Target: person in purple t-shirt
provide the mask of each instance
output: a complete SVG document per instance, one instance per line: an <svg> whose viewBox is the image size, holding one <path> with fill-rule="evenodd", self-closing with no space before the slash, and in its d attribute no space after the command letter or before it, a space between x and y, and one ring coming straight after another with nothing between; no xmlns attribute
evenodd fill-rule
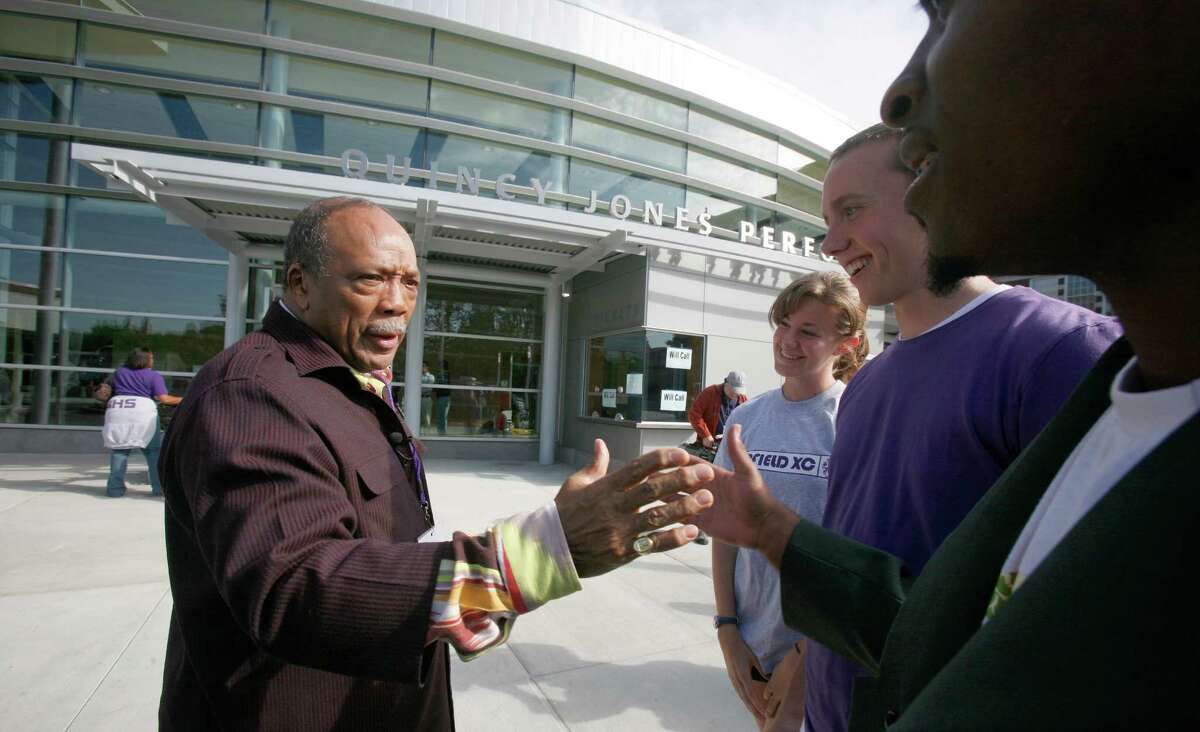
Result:
<svg viewBox="0 0 1200 732"><path fill-rule="evenodd" d="M158 404L172 406L180 403L181 397L169 395L162 375L153 369L155 355L148 349L139 347L133 349L128 356L124 365L118 368L110 378L112 396L108 402L108 410L136 404L136 400L122 400L121 397L135 397L152 400ZM157 411L153 411L145 417L153 420L153 426L147 425L147 431L152 430L152 435L141 449L147 461L150 481L153 495L162 495L157 463L162 432L158 424ZM126 491L125 476L128 459L133 447L118 447L111 450L109 475L106 492L109 497L122 497ZM131 437L128 422L119 441L125 443L141 444L136 436ZM106 443L111 440L110 434L112 421L106 416Z"/></svg>
<svg viewBox="0 0 1200 732"><path fill-rule="evenodd" d="M914 177L897 155L900 132L878 124L850 138L833 153L823 192L823 212L828 228L822 251L838 259L867 305L893 304L901 339L872 360L849 382L841 401L830 464L828 501L822 526L901 558L912 572L919 573L931 555L1020 452L1055 415L1074 387L1121 331L1116 321L1021 287L1006 287L980 275L951 281L952 285L930 290L926 232L921 222L905 211L903 198ZM840 732L848 727L855 678L867 672L814 641L807 656L806 720L808 732Z"/></svg>

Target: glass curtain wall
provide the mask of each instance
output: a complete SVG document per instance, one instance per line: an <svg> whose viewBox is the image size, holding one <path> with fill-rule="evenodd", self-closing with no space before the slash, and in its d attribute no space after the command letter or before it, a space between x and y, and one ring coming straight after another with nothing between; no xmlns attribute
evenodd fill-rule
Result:
<svg viewBox="0 0 1200 732"><path fill-rule="evenodd" d="M123 362L129 351L138 346L151 348L173 394L183 394L193 374L223 347L226 252L189 227L171 225L157 206L132 200L54 195L0 189L0 423L99 426L103 420L103 406L89 396L95 385Z"/></svg>
<svg viewBox="0 0 1200 732"><path fill-rule="evenodd" d="M815 222L775 212L769 201L819 216L819 193L807 181L766 170L769 163L819 182L827 166L821 156L681 99L556 59L410 23L297 0L77 0L74 4L105 13L102 19L79 20L27 12L0 11L0 56L59 64L40 73L0 65L0 420L30 424L98 424L99 409L88 400L89 386L109 372L133 345L149 345L178 394L196 369L222 347L227 252L187 227L172 225L158 208L108 186L107 179L69 160L71 141L133 147L340 175L337 157L352 146L380 163L390 154L426 169L435 160L443 172L479 168L484 180L514 173L516 186L549 181L551 190L586 196L594 189L603 203L622 193L638 208L647 200L713 214L712 224L734 232L743 218L808 237L821 233ZM435 383L428 387L427 435L534 436L541 347L541 295L432 284L425 356ZM625 391L628 374L642 373L644 394L657 389L654 405L619 391L616 407L606 407L600 395L586 413L670 421L683 416L662 408L661 391L693 391L690 377L675 385L680 370L656 366L656 347L643 332L639 363L603 380ZM250 273L249 327L259 323L278 280L277 263L255 262ZM228 29L310 45L275 49L220 36ZM682 131L724 148L724 152L673 138ZM409 64L429 65L453 73L435 80ZM757 166L730 156L729 148L763 161ZM557 98L595 106L577 111L554 102ZM467 125L449 131L421 119ZM279 95L267 101L245 98L258 91ZM437 422L435 387L446 410ZM89 78L77 78L76 67L89 67ZM157 20L186 24L154 29ZM634 173L623 161L650 168Z"/></svg>
<svg viewBox="0 0 1200 732"><path fill-rule="evenodd" d="M425 336L422 367L423 377L420 420L420 434L430 437L536 437L542 348L543 293L501 289L433 281L428 286L425 315Z"/></svg>
<svg viewBox="0 0 1200 732"><path fill-rule="evenodd" d="M378 161L390 154L426 169L436 161L442 170L455 170L458 164L516 174L520 185L535 177L555 184L550 189L584 196L597 189L603 202L618 193L697 211L709 210L718 229L734 232L742 219L809 236L817 227L762 206L705 188L705 181L755 199L775 202L819 217L818 193L814 188L669 138L670 130L684 131L818 180L826 170L823 160L779 139L667 95L569 63L447 32L296 0L225 0L200 4L171 0L131 0L116 5L100 0L83 0L82 5L114 13L112 25L2 12L0 54L73 63L94 68L217 85L262 90L296 98L331 101L355 108L412 113L556 144L565 144L695 178L699 184L686 186L613 165L452 133L344 114L236 99L207 94L102 82L44 78L46 84L66 85L62 121L93 129L143 133L154 137L259 147L264 165L339 175L339 164L271 157L271 150L337 159L346 148L356 147ZM264 34L378 58L380 63L356 63L154 31L119 27L122 14ZM496 90L495 82L580 101L661 127L663 135ZM438 66L481 81L476 85L431 79L388 67L391 60ZM423 179L413 178L407 185L424 185Z"/></svg>

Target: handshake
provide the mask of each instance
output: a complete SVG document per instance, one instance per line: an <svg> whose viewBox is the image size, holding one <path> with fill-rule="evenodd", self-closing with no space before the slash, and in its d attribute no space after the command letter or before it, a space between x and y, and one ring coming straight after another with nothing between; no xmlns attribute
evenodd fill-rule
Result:
<svg viewBox="0 0 1200 732"><path fill-rule="evenodd" d="M701 529L726 543L762 551L776 567L798 517L769 493L741 440L739 425L726 435L734 471L719 468L678 448L654 450L636 458L617 471L606 475L610 456L602 439L595 440L593 462L567 479L554 499L577 573L581 578L601 575L646 554L675 549L695 539Z"/></svg>

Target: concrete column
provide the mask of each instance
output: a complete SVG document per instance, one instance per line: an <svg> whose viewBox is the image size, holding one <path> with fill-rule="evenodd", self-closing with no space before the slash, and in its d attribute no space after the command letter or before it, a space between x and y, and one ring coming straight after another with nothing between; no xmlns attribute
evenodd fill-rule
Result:
<svg viewBox="0 0 1200 732"><path fill-rule="evenodd" d="M36 364L52 365L54 335L60 330L61 312L39 310L36 314ZM59 268L60 257L57 253L41 252L39 272L38 304L44 306L56 306L61 272ZM66 234L66 196L49 196L46 212L43 245L53 247L64 247ZM34 395L34 423L47 424L51 422L50 404L52 400L54 372L38 370L35 374ZM57 139L50 142L49 184L67 185L69 181L70 143L64 139ZM62 125L69 121L69 110L56 95L52 103L53 120ZM62 422L65 388L65 375L59 375L58 382L59 408L56 421Z"/></svg>
<svg viewBox="0 0 1200 732"><path fill-rule="evenodd" d="M227 348L245 335L245 327L247 300L248 268L249 258L244 254L229 252L226 291L225 320L225 337L224 344Z"/></svg>
<svg viewBox="0 0 1200 732"><path fill-rule="evenodd" d="M418 267L422 274L418 289L416 305L410 318L405 340L406 358L404 379L405 383L405 390L402 404L407 423L414 434L421 436L421 366L424 348L424 317L427 289L427 258L418 257Z"/></svg>
<svg viewBox="0 0 1200 732"><path fill-rule="evenodd" d="M283 108L272 105L263 105L261 117L260 143L263 148L274 150L283 150L285 140L287 111ZM283 94L287 94L289 73L289 58L284 52L269 53L265 71L265 91ZM275 37L290 38L290 26L285 22L272 18L269 27L269 33ZM266 167L280 168L281 162L277 160L264 160L262 164Z"/></svg>
<svg viewBox="0 0 1200 732"><path fill-rule="evenodd" d="M539 464L548 465L555 463L556 438L558 415L558 390L560 351L560 328L562 304L561 286L562 282L559 276L553 276L546 290L542 351L541 378L542 382L539 409L538 429L539 433Z"/></svg>

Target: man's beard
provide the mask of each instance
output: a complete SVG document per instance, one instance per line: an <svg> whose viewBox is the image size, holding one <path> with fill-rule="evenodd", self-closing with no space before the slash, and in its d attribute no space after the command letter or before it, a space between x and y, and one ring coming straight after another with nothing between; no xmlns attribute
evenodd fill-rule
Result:
<svg viewBox="0 0 1200 732"><path fill-rule="evenodd" d="M973 259L965 257L941 257L929 253L927 260L928 286L933 294L938 297L945 297L952 294L958 289L965 278L980 274L979 266Z"/></svg>

